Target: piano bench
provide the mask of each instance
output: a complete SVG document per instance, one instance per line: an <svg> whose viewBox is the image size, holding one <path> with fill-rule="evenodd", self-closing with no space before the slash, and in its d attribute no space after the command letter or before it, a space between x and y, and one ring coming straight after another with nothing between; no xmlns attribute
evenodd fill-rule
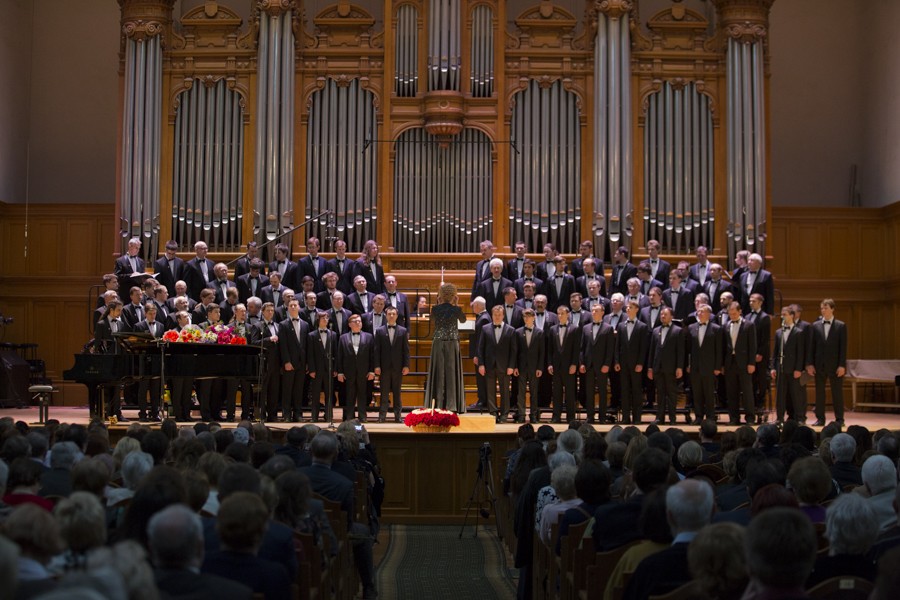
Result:
<svg viewBox="0 0 900 600"><path fill-rule="evenodd" d="M51 394L57 391L50 385L32 385L27 389L33 398L39 398L39 423L45 423L49 418L49 410Z"/></svg>

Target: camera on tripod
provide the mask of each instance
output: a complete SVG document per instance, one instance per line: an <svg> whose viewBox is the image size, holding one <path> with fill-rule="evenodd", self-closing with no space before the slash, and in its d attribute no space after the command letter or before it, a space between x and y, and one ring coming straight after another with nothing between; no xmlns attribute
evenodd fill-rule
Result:
<svg viewBox="0 0 900 600"><path fill-rule="evenodd" d="M487 461L491 460L492 450L490 442L484 442L482 446L480 447L479 452L479 461Z"/></svg>

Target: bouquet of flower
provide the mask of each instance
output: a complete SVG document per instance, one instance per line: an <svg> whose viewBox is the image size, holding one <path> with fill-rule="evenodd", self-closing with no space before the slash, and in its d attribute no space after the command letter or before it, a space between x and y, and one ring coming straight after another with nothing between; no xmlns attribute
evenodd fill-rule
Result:
<svg viewBox="0 0 900 600"><path fill-rule="evenodd" d="M247 341L245 337L235 335L234 328L224 325L217 325L210 327L205 331L194 325L189 325L180 332L173 330L166 331L162 339L167 342L194 343L200 343L226 345L246 345Z"/></svg>
<svg viewBox="0 0 900 600"><path fill-rule="evenodd" d="M448 431L453 427L460 426L460 421L458 415L454 412L441 409L429 408L423 408L414 410L407 414L404 420L405 425L412 428L417 431L434 432L444 432Z"/></svg>

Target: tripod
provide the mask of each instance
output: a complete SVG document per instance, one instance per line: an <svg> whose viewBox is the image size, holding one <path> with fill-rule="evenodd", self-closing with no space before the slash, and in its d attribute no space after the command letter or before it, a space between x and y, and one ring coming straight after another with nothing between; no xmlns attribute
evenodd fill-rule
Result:
<svg viewBox="0 0 900 600"><path fill-rule="evenodd" d="M468 520L469 514L473 507L478 507L478 513L475 517L473 537L478 537L479 517L489 519L491 510L493 510L498 538L502 539L499 517L496 507L496 499L493 487L493 475L491 458L492 450L489 442L485 442L479 450L479 459L476 478L471 495L467 504L464 520L459 533L459 539L461 539ZM489 503L489 507L484 506Z"/></svg>

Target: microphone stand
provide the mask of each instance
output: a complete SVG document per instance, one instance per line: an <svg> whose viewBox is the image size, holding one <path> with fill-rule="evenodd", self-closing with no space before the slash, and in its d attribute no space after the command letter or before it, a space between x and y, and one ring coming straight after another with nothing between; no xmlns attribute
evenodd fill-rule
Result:
<svg viewBox="0 0 900 600"><path fill-rule="evenodd" d="M300 229L326 215L332 215L334 211L326 210L291 228L272 239L257 247L258 250L262 250L271 244L280 241L284 236L292 234L296 230ZM245 254L226 263L226 266L230 267L239 260L247 255Z"/></svg>
<svg viewBox="0 0 900 600"><path fill-rule="evenodd" d="M329 429L334 429L334 378L333 374L334 370L333 364L334 360L334 344L327 344L328 337L326 333L326 344L325 348L326 362L327 369L325 390L326 394L326 402L325 406L326 414L326 420L330 421ZM340 338L336 336L338 341Z"/></svg>

